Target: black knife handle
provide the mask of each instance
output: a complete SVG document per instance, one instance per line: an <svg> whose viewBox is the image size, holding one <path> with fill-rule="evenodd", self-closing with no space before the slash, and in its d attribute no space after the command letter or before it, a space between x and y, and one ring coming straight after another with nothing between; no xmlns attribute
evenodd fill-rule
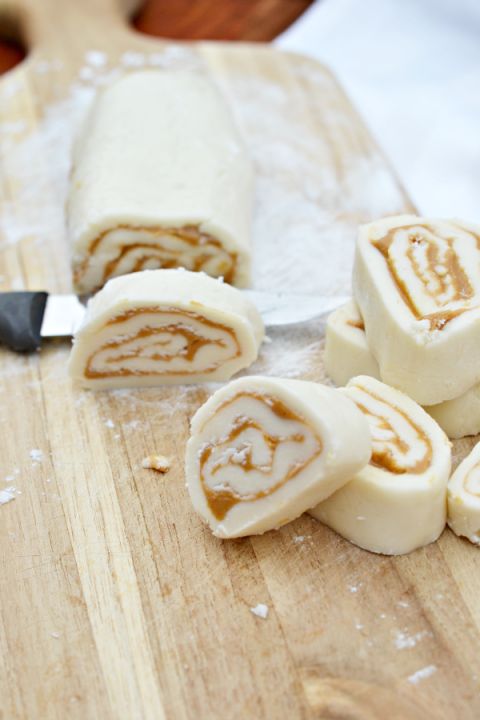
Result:
<svg viewBox="0 0 480 720"><path fill-rule="evenodd" d="M0 342L16 352L30 352L38 349L41 344L41 337L40 332L48 294L44 292L17 291L0 293Z"/></svg>

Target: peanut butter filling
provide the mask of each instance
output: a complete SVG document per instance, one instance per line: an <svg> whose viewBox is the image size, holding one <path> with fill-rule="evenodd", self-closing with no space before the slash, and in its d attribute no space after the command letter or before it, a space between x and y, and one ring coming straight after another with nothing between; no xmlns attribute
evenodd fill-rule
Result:
<svg viewBox="0 0 480 720"><path fill-rule="evenodd" d="M461 264L454 248L454 237L441 237L448 247L441 258L438 246L425 234L421 233L422 228L439 238L438 231L427 225L416 224L393 228L380 240L372 240L372 245L383 255L392 278L402 298L416 319L429 321L431 329L441 330L448 322L472 308L465 305L458 308L447 308L453 302L466 301L475 296L475 290ZM409 233L409 246L406 253L412 272L421 283L426 294L433 299L440 309L436 312L425 315L420 312L409 288L399 273L390 251L396 233L401 230ZM416 255L416 248L423 243L426 247L423 265L420 264ZM474 236L478 250L480 248L480 238L472 233L467 233ZM441 300L447 294L448 300Z"/></svg>
<svg viewBox="0 0 480 720"><path fill-rule="evenodd" d="M107 363L113 364L141 356L145 349L141 345L122 354L116 353L122 346L157 335L181 336L186 341L181 351L181 357L191 363L195 360L196 355L203 346L211 344L221 347L225 347L225 341L201 336L187 324L190 319L203 326L224 332L231 338L235 348L235 352L228 360L239 357L241 353L239 342L233 329L227 326L208 319L194 312L172 308L145 307L132 309L112 318L106 323L106 327L123 323L131 318L143 315L154 315L158 317L166 315L173 315L179 318L178 324L170 324L153 327L147 326L142 328L133 335L120 336L107 342L90 355L86 363L85 378L92 379L118 377L125 377L131 375L186 375L194 373L209 373L218 368L218 363L208 367L177 371L133 370L124 367L116 369L100 370L94 368L95 360L98 354L110 349L116 352L107 358ZM162 347L168 344L168 340L158 340L158 351L148 355L149 360L170 362L179 355L162 352Z"/></svg>
<svg viewBox="0 0 480 720"><path fill-rule="evenodd" d="M358 329L364 331L365 329L364 323L363 320L354 320L351 319L347 320L346 324L350 326Z"/></svg>
<svg viewBox="0 0 480 720"><path fill-rule="evenodd" d="M257 471L267 478L272 476L274 456L279 446L287 442L304 443L305 437L301 432L283 436L277 436L266 432L258 422L241 414L237 417L226 435L213 444L207 442L200 454L200 480L209 508L216 519L221 521L232 507L242 502L251 502L269 496L297 475L309 465L321 454L323 447L322 439L311 430L300 415L294 412L281 401L274 397L257 393L240 392L217 409L218 413L242 397L253 398L266 405L273 414L285 420L293 420L303 425L314 435L316 442L316 450L309 458L290 467L280 480L266 489L245 495L241 495L230 488L215 490L208 486L205 479L205 466L211 456L213 450L223 446L227 448L248 429L253 429L259 432L270 453L270 462L265 465L258 465L253 462L251 445L245 445L241 452L213 464L211 471L212 475L230 465L240 466L245 473Z"/></svg>
<svg viewBox="0 0 480 720"><path fill-rule="evenodd" d="M422 474L431 466L433 450L431 441L427 434L412 420L408 414L396 406L387 403L380 397L364 388L360 388L362 392L384 405L388 406L393 412L401 416L404 421L411 427L415 434L417 442L424 447L422 456L409 465L407 461L407 455L412 445L402 438L396 430L393 423L386 413L375 412L355 398L353 398L360 410L366 415L369 420L372 434L373 450L370 464L379 468L395 474ZM405 462L399 461L398 457L405 458ZM377 440L377 434L381 434Z"/></svg>
<svg viewBox="0 0 480 720"><path fill-rule="evenodd" d="M201 248L201 253L192 255L188 263L188 269L194 271L201 271L205 269L207 263L221 254L224 258L219 264L217 276L222 275L227 283L233 283L237 269L238 259L237 254L227 251L220 242L210 234L200 231L197 226L189 225L179 228L133 226L122 224L101 232L89 245L85 259L74 269L74 282L78 286L88 271L92 258L101 247L108 235L118 230L123 230L143 233L149 236L152 240L132 243L115 243L117 255L104 265L101 282L97 289L103 285L109 279L125 272L137 272L151 266L151 261L156 260L158 268L173 268L187 266L182 261L182 256L188 253L189 247ZM120 263L138 250L142 253L134 257L128 270L117 272ZM177 249L165 246L161 241L162 236L173 237L181 243L181 247Z"/></svg>

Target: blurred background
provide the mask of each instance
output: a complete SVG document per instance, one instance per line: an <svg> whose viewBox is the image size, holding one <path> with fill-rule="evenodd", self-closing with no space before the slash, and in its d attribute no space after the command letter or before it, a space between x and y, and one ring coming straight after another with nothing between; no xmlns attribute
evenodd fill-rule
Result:
<svg viewBox="0 0 480 720"><path fill-rule="evenodd" d="M205 39L275 43L278 48L308 54L327 64L336 74L394 168L420 213L444 216L459 216L480 222L480 0L315 0L147 0L132 22L137 31L155 36L189 40ZM24 49L17 43L2 40L0 47L0 72L5 72L23 59Z"/></svg>

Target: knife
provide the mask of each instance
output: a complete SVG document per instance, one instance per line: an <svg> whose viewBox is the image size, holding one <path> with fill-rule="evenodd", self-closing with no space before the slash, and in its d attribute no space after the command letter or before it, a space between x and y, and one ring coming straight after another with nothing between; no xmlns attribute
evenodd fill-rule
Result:
<svg viewBox="0 0 480 720"><path fill-rule="evenodd" d="M16 352L29 352L39 349L44 338L71 337L82 322L86 308L76 295L59 295L36 291L15 291L0 293L0 342ZM315 319L320 319L346 302L349 298L345 296L322 296L242 290L243 294L254 303L261 315L266 327L294 325Z"/></svg>

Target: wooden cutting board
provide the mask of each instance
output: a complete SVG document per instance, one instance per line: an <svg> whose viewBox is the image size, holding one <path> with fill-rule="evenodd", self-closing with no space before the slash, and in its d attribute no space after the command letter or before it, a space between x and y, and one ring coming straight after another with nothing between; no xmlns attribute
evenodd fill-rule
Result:
<svg viewBox="0 0 480 720"><path fill-rule="evenodd" d="M479 678L480 575L478 550L446 531L438 543L401 558L388 558L362 552L307 516L265 536L226 542L213 538L192 511L184 485L182 460L190 416L212 388L179 388L92 394L73 388L64 371L69 345L58 341L30 358L0 351L0 492L7 490L16 499L0 506L0 718L200 719L210 720L319 718L323 720L476 719L480 715ZM257 216L256 246L261 259L262 232L278 235L280 261L282 242L297 243L299 256L305 252L300 231L309 213L319 212L318 243L324 253L338 254L338 243L346 243L345 271L348 275L355 225L378 214L412 209L363 125L330 72L312 61L264 46L203 43L189 46L172 45L131 33L112 0L27 0L21 5L8 3L12 28L21 20L31 52L26 62L0 80L0 190L1 206L0 288L70 290L68 251L62 221L63 188L58 180L67 173L62 119L68 131L72 103L121 68L201 63L222 86L253 149L264 186L303 192L297 226ZM320 330L315 327L272 337L255 369L271 373L276 369L295 377L323 378ZM313 141L296 146L312 173L321 170L316 188L303 187L304 169L294 162L278 164L298 139L313 137ZM142 459L154 451L170 456L173 467L165 477L141 468ZM275 134L278 123L269 130L268 113L282 113L283 129L269 157L259 133ZM260 114L246 111L248 88L260 94ZM260 602L269 606L267 619L258 618L250 610ZM281 284L285 268L279 267L271 282ZM269 284L265 267L258 284Z"/></svg>

